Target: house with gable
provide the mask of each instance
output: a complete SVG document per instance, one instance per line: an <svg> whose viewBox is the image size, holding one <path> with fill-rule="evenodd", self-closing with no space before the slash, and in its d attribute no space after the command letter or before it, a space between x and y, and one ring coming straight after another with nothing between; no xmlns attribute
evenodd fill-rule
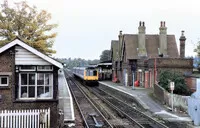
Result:
<svg viewBox="0 0 200 128"><path fill-rule="evenodd" d="M42 125L49 128L57 128L63 120L60 120L59 112L64 113L64 119L74 120L73 105L71 95L69 89L65 92L60 93L59 87L62 92L65 86L67 89L66 80L62 69L63 67L62 63L59 62L44 54L40 52L28 45L18 38L17 38L12 41L4 46L0 48L0 110L0 124L6 125L5 119L3 116L7 113L4 111L4 114L1 113L4 110L9 111L10 111L10 115L17 115L22 115L18 117L9 117L11 122L7 122L7 126L15 124L20 126L21 125L27 126L38 127ZM68 106L64 106L63 101L62 104L59 102L62 98L64 93L68 95L66 99L70 99L64 104ZM25 117L27 112L30 117ZM68 107L68 110L64 110L66 107ZM16 118L14 123L11 118L14 120Z"/></svg>
<svg viewBox="0 0 200 128"><path fill-rule="evenodd" d="M183 31L180 40L180 54L179 54L176 42L175 35L171 35L167 34L167 28L165 22L161 22L159 30L160 30L159 34L146 34L146 28L144 22L139 22L138 34L122 34L122 31L120 31L117 41L111 41L112 64L113 68L112 70L113 74L113 81L116 81L116 79L126 86L130 86L133 85L134 81L138 80L141 87L147 87L145 88L153 87L153 85L157 80L158 75L161 70L174 70L180 72L184 74L188 74L192 73L193 63L192 59L185 58L185 41L186 39Z"/></svg>

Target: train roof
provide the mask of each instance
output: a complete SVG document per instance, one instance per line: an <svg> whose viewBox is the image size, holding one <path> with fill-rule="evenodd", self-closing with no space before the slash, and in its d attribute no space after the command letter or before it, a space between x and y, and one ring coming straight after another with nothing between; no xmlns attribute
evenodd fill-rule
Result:
<svg viewBox="0 0 200 128"><path fill-rule="evenodd" d="M73 69L93 69L97 68L97 65L93 66L95 65L90 66L92 65L87 65L89 66L79 67L73 67Z"/></svg>

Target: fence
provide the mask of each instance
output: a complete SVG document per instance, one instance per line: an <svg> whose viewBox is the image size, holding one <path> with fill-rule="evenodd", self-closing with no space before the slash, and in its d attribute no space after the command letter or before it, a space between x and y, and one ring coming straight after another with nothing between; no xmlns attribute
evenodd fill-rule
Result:
<svg viewBox="0 0 200 128"><path fill-rule="evenodd" d="M167 92L167 91L157 84L155 84L154 87L154 93L155 95L158 99L159 100L164 104L166 104L171 107L172 101L171 97L171 93ZM179 110L184 111L186 112L187 110L188 105L187 102L189 96L183 96L175 94L173 94L173 99L174 103L173 101L174 108L175 108Z"/></svg>
<svg viewBox="0 0 200 128"><path fill-rule="evenodd" d="M0 110L0 128L50 128L50 109L37 109L35 110Z"/></svg>

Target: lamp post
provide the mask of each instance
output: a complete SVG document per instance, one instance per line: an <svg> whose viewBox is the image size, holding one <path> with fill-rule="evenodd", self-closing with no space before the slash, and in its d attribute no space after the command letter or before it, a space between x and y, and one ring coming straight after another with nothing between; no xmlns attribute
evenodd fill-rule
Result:
<svg viewBox="0 0 200 128"><path fill-rule="evenodd" d="M173 110L173 91L175 87L174 82L170 82L170 86L171 94L171 102L172 112Z"/></svg>
<svg viewBox="0 0 200 128"><path fill-rule="evenodd" d="M135 81L135 76L136 64L133 64L132 67L132 89L134 90L135 89L134 85Z"/></svg>
<svg viewBox="0 0 200 128"><path fill-rule="evenodd" d="M134 80L135 82L134 77L134 70L132 73L132 89L134 90L135 89L134 84Z"/></svg>

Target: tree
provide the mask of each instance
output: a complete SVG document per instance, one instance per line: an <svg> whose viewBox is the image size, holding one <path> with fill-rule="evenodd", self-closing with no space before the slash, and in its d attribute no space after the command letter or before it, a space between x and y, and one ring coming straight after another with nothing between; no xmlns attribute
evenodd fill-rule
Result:
<svg viewBox="0 0 200 128"><path fill-rule="evenodd" d="M100 60L101 62L106 61L112 60L111 59L111 51L109 50L104 50L100 56Z"/></svg>
<svg viewBox="0 0 200 128"><path fill-rule="evenodd" d="M173 81L175 85L175 89L174 92L175 94L186 95L190 95L191 93L188 88L185 82L184 78L181 74L174 72L166 70L162 71L161 72L159 75L159 85L161 86L169 92L170 92L170 88L169 85L170 81Z"/></svg>
<svg viewBox="0 0 200 128"><path fill-rule="evenodd" d="M67 65L64 67L71 69L74 67L84 66L91 65L95 65L99 63L99 60L96 59L92 60L87 60L79 58L72 59L70 58L66 59L68 58L61 59L57 58L57 60L59 60L63 63Z"/></svg>
<svg viewBox="0 0 200 128"><path fill-rule="evenodd" d="M198 41L197 44L196 49L195 47L194 52L196 52L198 57L200 57L200 41Z"/></svg>
<svg viewBox="0 0 200 128"><path fill-rule="evenodd" d="M38 12L36 7L35 6L31 7L25 1L21 2L15 4L14 8L9 7L8 4L7 0L4 0L4 4L1 4L0 13L0 47L13 40L16 36L18 37L29 45L35 48L41 52L45 54L50 55L56 52L55 50L51 50L54 42L54 38L56 37L56 33L52 33L50 32L53 28L57 27L57 24L48 24L48 22L51 18L51 14L43 10L39 12Z"/></svg>

